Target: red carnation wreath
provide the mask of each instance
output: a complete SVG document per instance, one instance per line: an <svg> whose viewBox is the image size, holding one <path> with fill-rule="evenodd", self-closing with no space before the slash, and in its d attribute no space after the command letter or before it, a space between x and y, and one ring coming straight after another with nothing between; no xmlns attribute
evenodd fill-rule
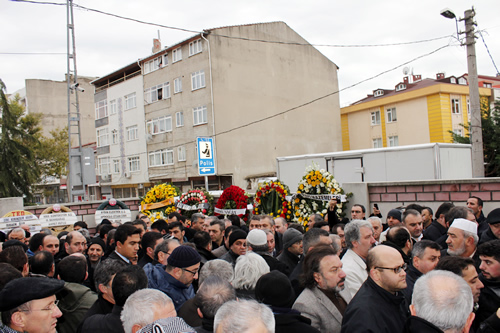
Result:
<svg viewBox="0 0 500 333"><path fill-rule="evenodd" d="M225 215L232 215L229 214L217 212L217 210L240 210L245 209L244 214L236 214L246 222L248 221L248 212L247 208L248 202L248 197L243 189L237 186L232 185L224 190L217 202L215 211L214 216Z"/></svg>

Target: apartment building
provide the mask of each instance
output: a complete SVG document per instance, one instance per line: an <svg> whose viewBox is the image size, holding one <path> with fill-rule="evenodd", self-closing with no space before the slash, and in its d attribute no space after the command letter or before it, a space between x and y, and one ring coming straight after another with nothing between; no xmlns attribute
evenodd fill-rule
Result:
<svg viewBox="0 0 500 333"><path fill-rule="evenodd" d="M172 182L184 189L204 185L204 178L198 175L196 136L215 137L217 175L208 177L210 189L217 190L235 184L251 190L260 177L276 176L276 157L281 156L341 150L340 113L338 95L337 66L312 46L283 22L266 23L224 27L211 29L168 47L140 61L144 78L144 89L146 132L150 135L147 144L150 182Z"/></svg>
<svg viewBox="0 0 500 333"><path fill-rule="evenodd" d="M452 143L452 137L450 130L460 135L466 135L462 124L466 124L470 121L469 88L466 75L458 77L452 76L447 77L442 73L438 73L435 79L422 79L421 75L408 75L392 89L377 89L365 98L347 107L341 109L343 150L350 150L387 147L437 142L444 143ZM479 90L481 99L490 99L492 95L491 85L484 79L480 79Z"/></svg>
<svg viewBox="0 0 500 333"><path fill-rule="evenodd" d="M145 130L143 84L143 79L140 67L137 63L133 63L92 82L95 87L95 128L93 132L96 138L96 165L99 183L100 187L91 187L91 196L98 198L125 198L143 196L145 188L149 187L148 166L148 160L146 150L146 142L147 138Z"/></svg>
<svg viewBox="0 0 500 333"><path fill-rule="evenodd" d="M276 175L276 157L281 156L341 150L340 113L337 76L338 67L283 22L272 22L210 29L162 49L158 39L151 55L92 82L95 87L95 99L97 150L97 166L102 194L118 198L143 194L150 186L160 182L172 182L184 191L194 187L204 187L206 179L198 174L196 137L213 137L215 144L216 175L207 177L210 190L219 190L233 184L252 190L259 178Z"/></svg>

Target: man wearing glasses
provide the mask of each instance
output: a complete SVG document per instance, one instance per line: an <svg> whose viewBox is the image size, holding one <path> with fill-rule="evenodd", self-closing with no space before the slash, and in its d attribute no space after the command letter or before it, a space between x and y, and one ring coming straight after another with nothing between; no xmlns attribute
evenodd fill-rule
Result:
<svg viewBox="0 0 500 333"><path fill-rule="evenodd" d="M62 314L57 305L55 294L64 288L64 281L54 279L34 277L27 277L13 280L7 284L0 293L0 310L2 313L2 320L3 324L0 324L0 332L6 332L10 333L21 332L33 333L38 332L56 332L56 328L57 320Z"/></svg>
<svg viewBox="0 0 500 333"><path fill-rule="evenodd" d="M341 332L401 332L405 326L405 321L409 314L407 305L404 297L401 291L406 288L406 266L400 253L394 248L384 245L379 245L369 251L366 264L369 275L367 279L347 307L343 320Z"/></svg>
<svg viewBox="0 0 500 333"><path fill-rule="evenodd" d="M189 299L193 298L195 295L192 283L198 276L198 272L200 265L201 258L197 251L191 247L187 246L177 246L171 253L167 260L167 264L164 270L160 268L160 265L155 266L155 270L151 272L151 276L148 276L148 284L149 288L157 289L167 294L173 301L176 311Z"/></svg>

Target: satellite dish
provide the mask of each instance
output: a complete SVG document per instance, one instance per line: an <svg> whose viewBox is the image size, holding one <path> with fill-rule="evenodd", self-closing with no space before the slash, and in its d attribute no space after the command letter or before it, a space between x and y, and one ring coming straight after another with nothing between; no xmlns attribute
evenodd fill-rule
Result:
<svg viewBox="0 0 500 333"><path fill-rule="evenodd" d="M403 74L406 76L410 74L410 67L404 67L403 70Z"/></svg>

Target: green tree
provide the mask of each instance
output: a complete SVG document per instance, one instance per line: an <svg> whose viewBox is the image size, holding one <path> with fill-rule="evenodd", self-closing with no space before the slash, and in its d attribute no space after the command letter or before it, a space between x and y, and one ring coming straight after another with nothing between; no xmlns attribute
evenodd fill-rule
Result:
<svg viewBox="0 0 500 333"><path fill-rule="evenodd" d="M494 109L490 112L490 106L487 98L481 98L481 111L482 117L481 121L482 125L483 147L485 167L485 177L500 177L500 100L496 100ZM467 125L461 124L467 131L467 136L461 136L450 131L452 135L454 142L461 143L470 144L470 122Z"/></svg>
<svg viewBox="0 0 500 333"><path fill-rule="evenodd" d="M2 80L0 80L0 109L1 113L0 156L0 197L7 197L26 196L27 200L32 200L31 186L40 178L40 172L35 157L35 153L32 147L38 145L39 141L31 130L27 130L20 121L23 116L24 110L18 99L10 103L5 94L6 87Z"/></svg>

